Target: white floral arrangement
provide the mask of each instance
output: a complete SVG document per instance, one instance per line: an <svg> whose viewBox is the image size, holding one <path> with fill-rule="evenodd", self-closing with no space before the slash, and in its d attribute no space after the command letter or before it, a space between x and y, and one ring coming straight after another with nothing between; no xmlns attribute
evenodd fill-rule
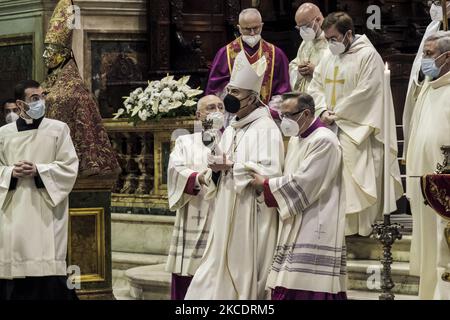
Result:
<svg viewBox="0 0 450 320"><path fill-rule="evenodd" d="M114 119L123 118L128 118L130 122L136 123L142 121L152 120L153 119L158 120L161 118L193 115L195 112L197 101L196 97L204 92L201 90L192 88L187 84L191 76L183 76L178 80L174 80L174 76L167 75L164 79L148 82L148 87L144 89L140 88L135 89L128 97L124 97L124 108L120 108L114 115Z"/></svg>

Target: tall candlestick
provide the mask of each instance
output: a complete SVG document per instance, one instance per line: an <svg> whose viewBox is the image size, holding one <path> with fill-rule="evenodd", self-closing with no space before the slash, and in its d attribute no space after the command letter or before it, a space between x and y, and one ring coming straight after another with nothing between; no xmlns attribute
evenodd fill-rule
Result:
<svg viewBox="0 0 450 320"><path fill-rule="evenodd" d="M441 6L443 13L443 27L444 31L447 31L448 29L448 17L447 4L447 0L441 0Z"/></svg>
<svg viewBox="0 0 450 320"><path fill-rule="evenodd" d="M390 169L391 165L390 158L390 131L391 117L390 110L391 106L390 75L391 73L388 67L387 62L385 66L384 77L384 212L385 216L390 214L390 198L391 194L390 185Z"/></svg>

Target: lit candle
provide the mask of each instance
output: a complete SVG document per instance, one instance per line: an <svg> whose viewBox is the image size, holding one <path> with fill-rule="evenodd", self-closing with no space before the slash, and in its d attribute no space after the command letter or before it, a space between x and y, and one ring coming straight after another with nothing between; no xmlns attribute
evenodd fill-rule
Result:
<svg viewBox="0 0 450 320"><path fill-rule="evenodd" d="M391 73L388 67L387 62L385 66L384 77L384 215L390 215L390 197L391 193L390 186L390 165L391 167L390 158L390 125L391 121L390 112L391 105L390 76Z"/></svg>

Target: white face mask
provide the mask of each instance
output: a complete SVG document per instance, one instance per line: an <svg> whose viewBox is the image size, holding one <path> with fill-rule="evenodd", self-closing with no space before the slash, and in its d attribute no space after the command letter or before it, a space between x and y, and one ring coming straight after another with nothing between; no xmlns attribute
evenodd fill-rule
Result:
<svg viewBox="0 0 450 320"><path fill-rule="evenodd" d="M331 41L329 44L329 48L333 55L339 55L345 52L346 48L346 47L344 44L345 39L347 32L344 36L343 40L341 42L335 41Z"/></svg>
<svg viewBox="0 0 450 320"><path fill-rule="evenodd" d="M432 4L430 8L430 16L433 21L442 21L443 19L443 11L441 6L438 6L434 4Z"/></svg>
<svg viewBox="0 0 450 320"><path fill-rule="evenodd" d="M301 129L303 129L303 124L301 128L299 127L298 122L301 117L303 117L304 112L302 112L297 119L297 121L284 117L280 125L280 128L282 132L286 137L291 137L300 135L299 134Z"/></svg>
<svg viewBox="0 0 450 320"><path fill-rule="evenodd" d="M219 130L223 128L224 124L224 114L221 112L214 112L209 114L208 113L206 120L208 121L212 121L212 129Z"/></svg>
<svg viewBox="0 0 450 320"><path fill-rule="evenodd" d="M29 110L24 112L29 116L29 117L36 120L44 116L45 112L45 100L42 100L41 98L41 100L34 102L28 104Z"/></svg>
<svg viewBox="0 0 450 320"><path fill-rule="evenodd" d="M257 35L252 35L254 36L248 35L242 35L242 40L248 45L253 48L254 47L259 43L261 39L261 35L259 34Z"/></svg>
<svg viewBox="0 0 450 320"><path fill-rule="evenodd" d="M317 32L314 30L315 20L313 23L313 26L311 27L304 26L300 27L300 34L301 38L305 41L311 41L315 39L316 37Z"/></svg>
<svg viewBox="0 0 450 320"><path fill-rule="evenodd" d="M18 116L15 112L11 112L7 114L5 118L6 122L6 123L10 123L14 122L19 119L19 114Z"/></svg>

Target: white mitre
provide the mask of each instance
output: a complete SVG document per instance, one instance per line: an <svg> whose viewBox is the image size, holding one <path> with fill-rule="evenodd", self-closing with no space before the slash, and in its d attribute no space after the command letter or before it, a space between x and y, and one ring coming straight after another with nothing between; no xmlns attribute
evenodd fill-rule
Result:
<svg viewBox="0 0 450 320"><path fill-rule="evenodd" d="M250 64L245 54L244 50L242 50L236 57L232 71L230 80L229 85L242 89L251 90L260 93L261 88L267 66L267 62L265 56L261 57L259 60L252 64Z"/></svg>

